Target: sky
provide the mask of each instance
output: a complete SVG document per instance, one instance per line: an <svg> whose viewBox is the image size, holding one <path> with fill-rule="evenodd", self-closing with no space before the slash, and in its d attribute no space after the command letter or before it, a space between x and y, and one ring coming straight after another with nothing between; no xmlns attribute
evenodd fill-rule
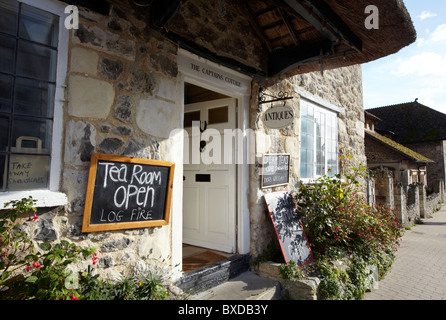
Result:
<svg viewBox="0 0 446 320"><path fill-rule="evenodd" d="M364 97L364 107L367 109L413 101L418 97L418 102L446 114L446 0L403 0L410 14L417 33L417 41L409 46L390 56L362 65Z"/></svg>

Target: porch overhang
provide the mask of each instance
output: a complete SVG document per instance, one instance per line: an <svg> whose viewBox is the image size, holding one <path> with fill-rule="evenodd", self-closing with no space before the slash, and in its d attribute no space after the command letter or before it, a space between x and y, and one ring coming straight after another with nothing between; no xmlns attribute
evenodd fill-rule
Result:
<svg viewBox="0 0 446 320"><path fill-rule="evenodd" d="M207 59L247 74L266 77L281 76L288 77L293 75L365 63L393 54L416 40L416 32L408 12L402 0L375 0L373 4L378 11L377 29L368 29L365 22L369 15L365 9L370 5L370 0L260 0L250 1L228 0L98 0L94 1L76 0L63 0L68 3L81 5L101 13L107 10L107 6L118 6L123 4L148 21L151 27L159 31L183 48Z"/></svg>

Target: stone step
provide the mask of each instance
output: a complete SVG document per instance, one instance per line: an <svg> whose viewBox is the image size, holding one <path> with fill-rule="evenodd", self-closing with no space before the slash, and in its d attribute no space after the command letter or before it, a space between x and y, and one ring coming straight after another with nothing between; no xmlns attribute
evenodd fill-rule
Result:
<svg viewBox="0 0 446 320"><path fill-rule="evenodd" d="M235 277L245 272L249 269L249 264L250 256L246 255L238 254L216 263L184 274L182 278L176 283L176 286L183 290L187 294L193 294L214 287Z"/></svg>
<svg viewBox="0 0 446 320"><path fill-rule="evenodd" d="M207 290L194 294L189 297L190 300L279 300L282 298L283 294L280 283L277 281L259 276L252 272L246 271L238 276Z"/></svg>

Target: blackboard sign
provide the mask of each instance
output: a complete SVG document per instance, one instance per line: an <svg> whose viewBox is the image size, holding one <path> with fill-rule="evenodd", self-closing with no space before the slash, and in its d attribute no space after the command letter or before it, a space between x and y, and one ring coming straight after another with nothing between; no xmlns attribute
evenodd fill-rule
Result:
<svg viewBox="0 0 446 320"><path fill-rule="evenodd" d="M264 188L277 186L281 185L285 185L289 183L290 156L289 154L265 154L263 157L262 172L261 187Z"/></svg>
<svg viewBox="0 0 446 320"><path fill-rule="evenodd" d="M295 204L291 194L286 191L285 192L281 192L266 194L264 196L268 209L271 218L280 244L285 261L288 264L290 260L295 261L299 268L305 264L313 260L313 256L300 220L297 219L297 212Z"/></svg>
<svg viewBox="0 0 446 320"><path fill-rule="evenodd" d="M170 207L173 184L174 164L170 162L93 153L91 157L89 176L86 195L82 232L88 232L140 228L165 225L169 224Z"/></svg>

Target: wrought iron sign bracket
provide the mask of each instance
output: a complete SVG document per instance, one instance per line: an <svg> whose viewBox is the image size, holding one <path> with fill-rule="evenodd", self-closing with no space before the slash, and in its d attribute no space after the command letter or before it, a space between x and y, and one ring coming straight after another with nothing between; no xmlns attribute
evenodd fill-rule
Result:
<svg viewBox="0 0 446 320"><path fill-rule="evenodd" d="M290 100L294 98L293 96L289 96L289 93L287 92L280 91L277 96L275 96L269 93L267 93L266 89L260 87L259 92L259 111L262 111L262 105L267 103L271 103L271 107L273 107L272 103L277 102L279 102L284 101L284 105L288 99L289 100Z"/></svg>

